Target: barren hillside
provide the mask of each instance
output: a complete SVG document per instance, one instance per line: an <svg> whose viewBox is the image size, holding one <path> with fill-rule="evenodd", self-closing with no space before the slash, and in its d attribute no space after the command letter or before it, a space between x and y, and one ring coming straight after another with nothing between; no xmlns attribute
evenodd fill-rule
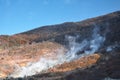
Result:
<svg viewBox="0 0 120 80"><path fill-rule="evenodd" d="M20 80L120 80L120 11L119 11L111 13L94 18L93 18L78 22L68 22L61 24L45 26L41 27L28 31L10 36L6 35L1 35L0 38L0 78L2 79L15 80L19 79Z"/></svg>

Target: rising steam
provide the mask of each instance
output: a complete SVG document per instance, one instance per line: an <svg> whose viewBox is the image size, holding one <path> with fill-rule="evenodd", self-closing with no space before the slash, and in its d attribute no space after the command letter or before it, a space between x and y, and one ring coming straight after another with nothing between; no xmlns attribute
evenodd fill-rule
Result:
<svg viewBox="0 0 120 80"><path fill-rule="evenodd" d="M24 67L19 67L18 65L17 70L15 70L12 74L11 73L9 77L16 77L14 78L19 77L30 76L35 74L40 73L43 71L48 69L58 64L61 64L65 62L65 61L68 62L75 59L80 57L84 55L91 54L95 53L101 46L105 40L105 36L101 36L99 33L99 27L95 26L95 28L93 30L91 37L92 38L88 40L86 39L85 39L79 43L76 42L76 39L81 37L79 35L75 36L72 36L66 35L66 39L68 40L69 44L69 51L64 55L58 55L56 56L57 58L53 60L54 59L40 58L40 60L38 62L30 63L26 66ZM80 54L77 54L78 53Z"/></svg>
<svg viewBox="0 0 120 80"><path fill-rule="evenodd" d="M70 36L66 36L67 40L68 38L70 50L68 52L66 56L67 56L67 60L69 61L75 59L76 58L80 58L78 57L83 56L87 54L92 54L98 51L98 50L101 46L105 40L105 36L101 36L99 33L99 27L96 26L93 30L93 33L90 40L84 39L81 43L77 43L75 40L80 36L74 37ZM79 52L80 55L76 54Z"/></svg>

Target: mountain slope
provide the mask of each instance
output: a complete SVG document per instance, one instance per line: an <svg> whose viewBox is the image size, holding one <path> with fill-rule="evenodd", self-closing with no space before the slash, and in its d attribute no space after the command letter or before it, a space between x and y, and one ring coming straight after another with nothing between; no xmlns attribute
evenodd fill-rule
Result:
<svg viewBox="0 0 120 80"><path fill-rule="evenodd" d="M0 69L6 68L3 61L8 59L5 55L9 54L10 59L16 55L18 57L26 55L28 55L23 59L27 59L26 57L36 55L35 59L39 59L36 57L40 58L40 62L36 62L29 65L29 62L32 62L28 58L27 66L20 68L20 71L16 72L16 70L13 74L9 75L14 77L14 73L19 75L16 75L22 77L26 75L28 76L29 77L21 78L15 78L16 79L31 80L97 80L116 79L120 79L120 63L119 65L120 59L119 57L120 55L120 11L118 11L112 13L94 18L89 19L79 22L69 22L61 24L41 27L25 32L17 34L10 36L0 36L1 46L5 46L5 48L1 48L0 53L4 57L7 59L4 59L1 56L1 62L3 62L3 65L0 65L0 66L4 66L4 67ZM53 59L49 59L49 57L47 56L43 62L42 66L46 65L45 66L45 69L42 70L42 72L38 71L41 67L37 65L41 64L41 58L38 56L41 56L40 53L44 53L49 55L53 53ZM38 53L34 52L35 48L36 49L40 51ZM60 55L60 58L55 57ZM9 78L12 80L14 80L14 78ZM32 72L36 73L35 74L34 76ZM60 54L64 54L61 57ZM47 46L40 45L43 44ZM29 72L30 75L27 75ZM61 48L62 46L62 50L60 50ZM54 53L58 53L57 55ZM42 59L43 57L44 55L42 55ZM34 58L30 58L30 59L34 59ZM51 64L53 64L52 68ZM9 76L8 74L5 76ZM22 60L18 60L21 61L22 63ZM10 73L12 72L7 71ZM31 76L32 73L33 76Z"/></svg>
<svg viewBox="0 0 120 80"><path fill-rule="evenodd" d="M91 31L96 24L97 26L101 27L101 29L103 32L105 27L109 26L109 30L114 30L114 32L110 31L109 31L110 33L109 34L113 36L111 37L115 37L109 40L109 42L111 42L119 39L118 35L119 36L120 36L119 31L120 29L118 28L120 23L119 20L120 22L120 11L116 11L118 12L114 12L109 14L94 18L85 20L80 22L67 22L62 24L52 25L40 27L29 31L18 34L13 35L13 36L9 36L9 39L13 39L14 35L16 37L18 38L14 38L14 40L8 43L10 44L14 43L13 47L15 44L16 46L15 41L16 43L17 39L21 40L21 39L23 40L23 44L27 43L38 42L44 41L47 40L54 40L56 42L60 43L65 44L65 39L64 41L65 36L63 36L69 34L71 35L80 34L85 36L83 36L84 38L88 37ZM17 43L18 45L21 44L19 40ZM107 35L108 39L110 36L108 35ZM85 33L88 35L85 35L83 34ZM2 36L0 36L0 39L1 39ZM1 40L1 41L5 41L3 40ZM111 40L114 39L116 40Z"/></svg>
<svg viewBox="0 0 120 80"><path fill-rule="evenodd" d="M39 41L41 41L50 39L54 37L56 38L57 36L61 37L59 38L64 37L60 35L74 34L80 34L82 35L86 32L87 35L85 35L83 36L88 37L90 32L93 27L97 25L97 26L101 27L101 29L103 32L105 28L109 26L109 30L115 30L113 31L115 32L109 31L111 35L112 34L114 37L114 39L119 40L115 38L119 38L117 37L120 36L120 34L118 32L120 29L118 28L120 23L119 20L120 22L120 11L112 13L111 13L106 15L95 18L90 19L79 22L69 22L61 24L56 25L46 26L38 28L22 33L23 34L31 35L31 34L33 35L34 34L39 36L34 40L33 41L41 42ZM108 35L107 37L109 37ZM59 40L58 42L60 42ZM112 40L111 41L112 43Z"/></svg>

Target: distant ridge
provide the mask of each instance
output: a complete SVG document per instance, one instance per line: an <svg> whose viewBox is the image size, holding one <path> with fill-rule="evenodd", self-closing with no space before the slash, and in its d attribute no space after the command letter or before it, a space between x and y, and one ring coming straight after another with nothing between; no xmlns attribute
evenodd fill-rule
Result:
<svg viewBox="0 0 120 80"><path fill-rule="evenodd" d="M66 22L61 24L53 25L39 27L22 33L17 34L10 36L4 37L3 39L3 36L0 36L0 39L3 43L5 40L5 43L3 45L7 44L6 45L8 46L8 44L10 48L10 46L25 44L27 43L38 42L49 40L54 40L56 42L63 44L65 43L64 39L65 35L69 34L72 35L79 34L83 34L83 33L86 29L86 35L87 33L89 37L90 32L89 34L89 31L96 25L98 25L102 27L104 26L108 26L108 24L110 28L113 28L111 29L116 31L114 32L116 36L120 36L120 34L116 33L120 30L118 28L120 24L120 11L117 11L115 12L108 14L96 17L97 18L92 18L78 22ZM87 35L83 36L86 37ZM2 46L2 42L1 44ZM11 45L9 45L10 43Z"/></svg>

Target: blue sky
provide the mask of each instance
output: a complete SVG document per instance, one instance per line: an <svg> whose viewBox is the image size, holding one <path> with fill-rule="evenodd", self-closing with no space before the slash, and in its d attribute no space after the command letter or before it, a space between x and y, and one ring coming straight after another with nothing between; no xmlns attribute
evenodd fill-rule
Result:
<svg viewBox="0 0 120 80"><path fill-rule="evenodd" d="M120 0L0 0L0 35L6 34L11 35L13 34L22 32L39 27L41 26L55 24L59 24L65 22L80 21L85 19L94 17L105 14L116 11L120 10Z"/></svg>

